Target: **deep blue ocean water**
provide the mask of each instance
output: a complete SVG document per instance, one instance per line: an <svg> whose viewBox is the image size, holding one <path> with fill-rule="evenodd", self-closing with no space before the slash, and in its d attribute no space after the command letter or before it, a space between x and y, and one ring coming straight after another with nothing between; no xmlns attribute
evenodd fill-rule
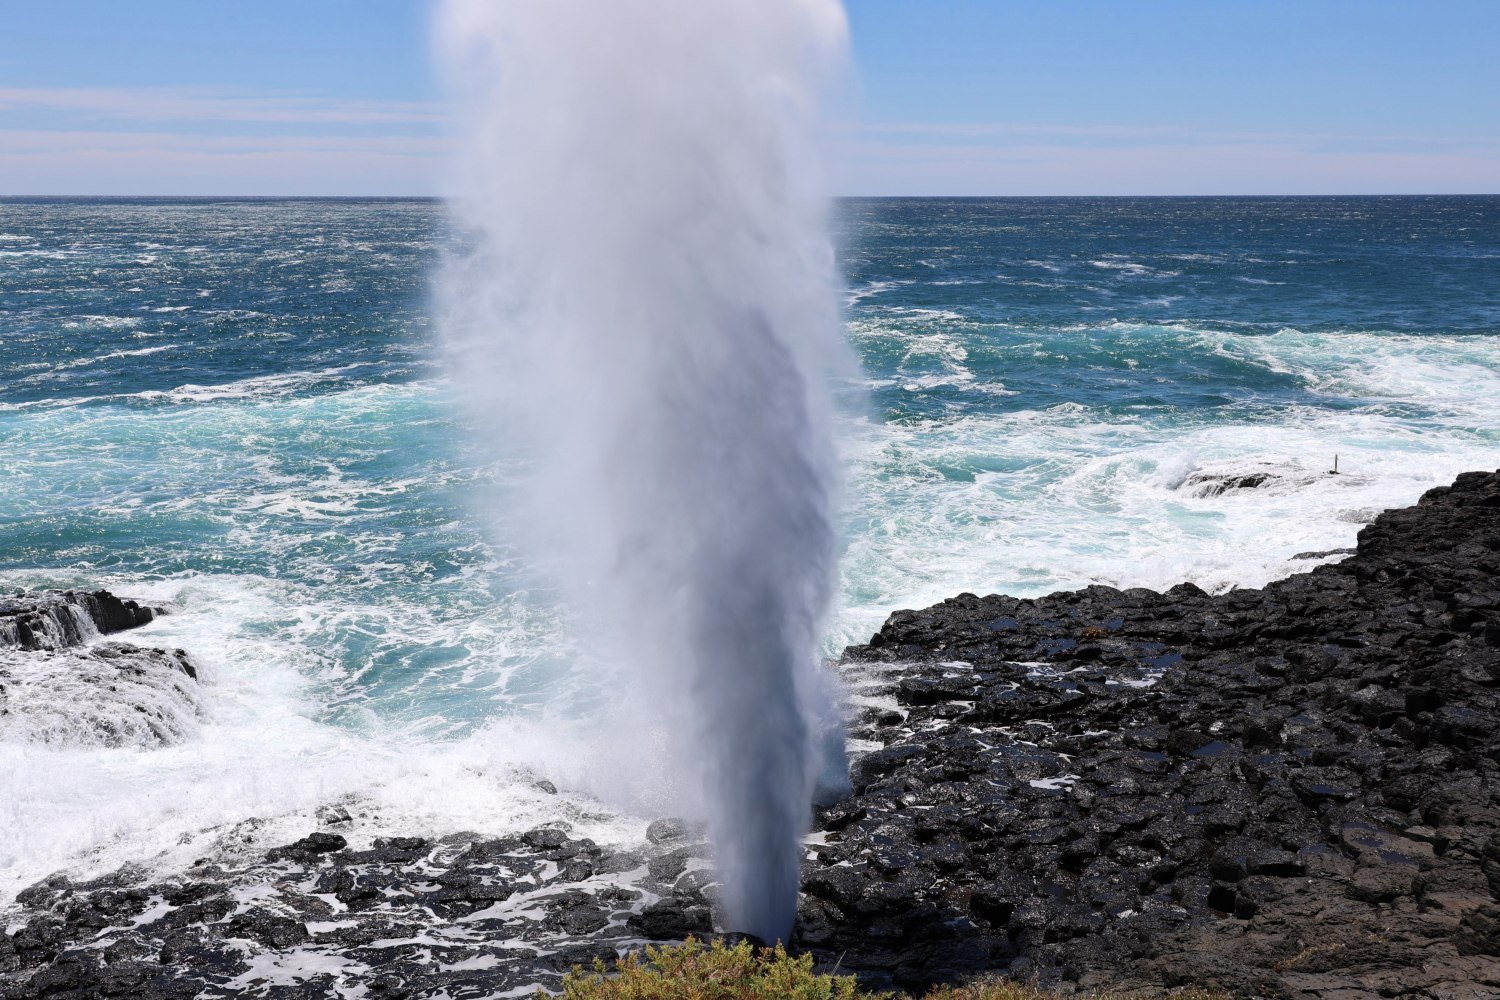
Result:
<svg viewBox="0 0 1500 1000"><path fill-rule="evenodd" d="M534 583L489 507L516 470L485 464L446 384L431 291L433 269L465 243L437 203L422 201L5 200L0 214L0 587L98 585L176 605L140 639L183 646L205 663L213 708L193 746L157 752L0 745L0 826L26 830L0 852L15 885L81 851L119 844L121 856L234 821L406 782L414 791L386 796L392 816L445 794L479 812L509 802L508 750L488 762L473 747L503 742L588 688L550 595ZM1466 469L1500 465L1500 197L1413 198L856 200L840 203L835 224L847 286L847 327L865 372L839 428L848 467L841 602L826 648L867 637L889 611L970 590L1028 595L1087 584L1253 586L1311 564L1293 555L1350 545L1361 523ZM1280 485L1251 494L1197 495L1190 476L1265 465L1286 473ZM1342 476L1321 476L1338 454Z"/></svg>

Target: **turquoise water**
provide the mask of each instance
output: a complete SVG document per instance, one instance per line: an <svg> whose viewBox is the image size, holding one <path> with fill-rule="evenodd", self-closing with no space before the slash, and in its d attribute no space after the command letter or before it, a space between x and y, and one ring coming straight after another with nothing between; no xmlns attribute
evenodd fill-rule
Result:
<svg viewBox="0 0 1500 1000"><path fill-rule="evenodd" d="M553 712L586 711L589 652L570 645L558 608L512 547L502 501L520 469L484 462L444 380L429 287L434 268L465 245L436 203L417 201L0 201L0 418L0 586L95 584L175 603L177 613L147 629L203 659L216 706L192 754L0 746L0 772L12 790L0 808L35 828L9 858L24 873L105 842L154 844L220 823L439 772L443 789L489 802L463 782L472 771L501 796L513 753L486 771L473 745ZM847 326L865 377L842 387L847 519L840 606L826 648L864 638L891 611L968 590L1034 594L1096 582L1163 587L1187 578L1211 588L1258 584L1306 565L1290 556L1350 544L1362 522L1465 469L1500 465L1500 198L856 200L840 204L836 228L847 282ZM1188 475L1267 463L1298 474L1254 496L1199 497L1183 487ZM84 785L55 788L44 777L65 751ZM83 806L85 785L99 816L91 830L57 839ZM212 786L215 804L182 805ZM1337 453L1343 477L1319 477ZM159 809L139 805L160 787Z"/></svg>

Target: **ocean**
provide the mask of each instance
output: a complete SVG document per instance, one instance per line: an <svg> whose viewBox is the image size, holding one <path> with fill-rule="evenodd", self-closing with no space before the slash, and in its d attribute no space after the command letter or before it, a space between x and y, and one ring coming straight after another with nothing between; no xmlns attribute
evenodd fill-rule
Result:
<svg viewBox="0 0 1500 1000"><path fill-rule="evenodd" d="M207 706L181 744L155 748L25 743L0 724L0 905L47 872L180 862L305 833L319 808L340 803L359 816L362 834L510 830L562 819L602 841L638 838L641 821L588 795L589 762L567 735L605 697L550 588L518 549L503 501L524 473L469 427L443 366L432 275L469 242L439 203L419 200L0 200L0 588L99 587L166 605L172 613L123 639L185 649L202 667ZM1352 545L1361 524L1466 470L1500 467L1500 196L1192 199L888 199L839 202L834 222L846 287L846 329L864 370L838 384L845 511L839 594L824 651L867 638L890 612L968 591L1033 596L1094 583L1162 589L1187 579L1211 591L1262 585ZM1214 477L1269 476L1260 488L1215 492ZM543 775L564 788L560 797L534 787Z"/></svg>

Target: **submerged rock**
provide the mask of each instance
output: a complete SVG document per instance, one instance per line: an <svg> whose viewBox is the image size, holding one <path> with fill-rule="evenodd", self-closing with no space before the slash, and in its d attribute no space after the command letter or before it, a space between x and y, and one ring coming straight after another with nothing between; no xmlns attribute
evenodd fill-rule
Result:
<svg viewBox="0 0 1500 1000"><path fill-rule="evenodd" d="M1177 487L1179 491L1198 498L1211 498L1241 491L1298 489L1339 474L1331 471L1314 470L1291 464L1258 463L1217 468L1201 469L1188 474ZM1344 475L1339 482L1359 482L1360 478Z"/></svg>
<svg viewBox="0 0 1500 1000"><path fill-rule="evenodd" d="M205 709L195 667L184 651L141 647L119 642L100 642L81 648L26 653L0 652L0 739L55 744L99 744L111 746L147 746L179 743L195 731Z"/></svg>

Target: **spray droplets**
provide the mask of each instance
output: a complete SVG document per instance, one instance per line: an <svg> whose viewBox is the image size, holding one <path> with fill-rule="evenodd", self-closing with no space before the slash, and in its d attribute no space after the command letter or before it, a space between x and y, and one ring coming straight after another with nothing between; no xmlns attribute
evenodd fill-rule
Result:
<svg viewBox="0 0 1500 1000"><path fill-rule="evenodd" d="M631 709L599 732L625 755L677 776L677 805L707 818L722 883L720 922L728 929L784 940L792 928L803 832L826 748L837 748L835 701L816 652L835 574L835 476L827 376L846 363L814 136L821 93L843 47L843 10L833 0L556 0L496 4L452 0L443 24L469 139L461 164L469 197L456 211L479 236L475 254L451 267L444 290L452 355L487 433L536 457L528 531L534 556L554 571L601 659L617 668Z"/></svg>

